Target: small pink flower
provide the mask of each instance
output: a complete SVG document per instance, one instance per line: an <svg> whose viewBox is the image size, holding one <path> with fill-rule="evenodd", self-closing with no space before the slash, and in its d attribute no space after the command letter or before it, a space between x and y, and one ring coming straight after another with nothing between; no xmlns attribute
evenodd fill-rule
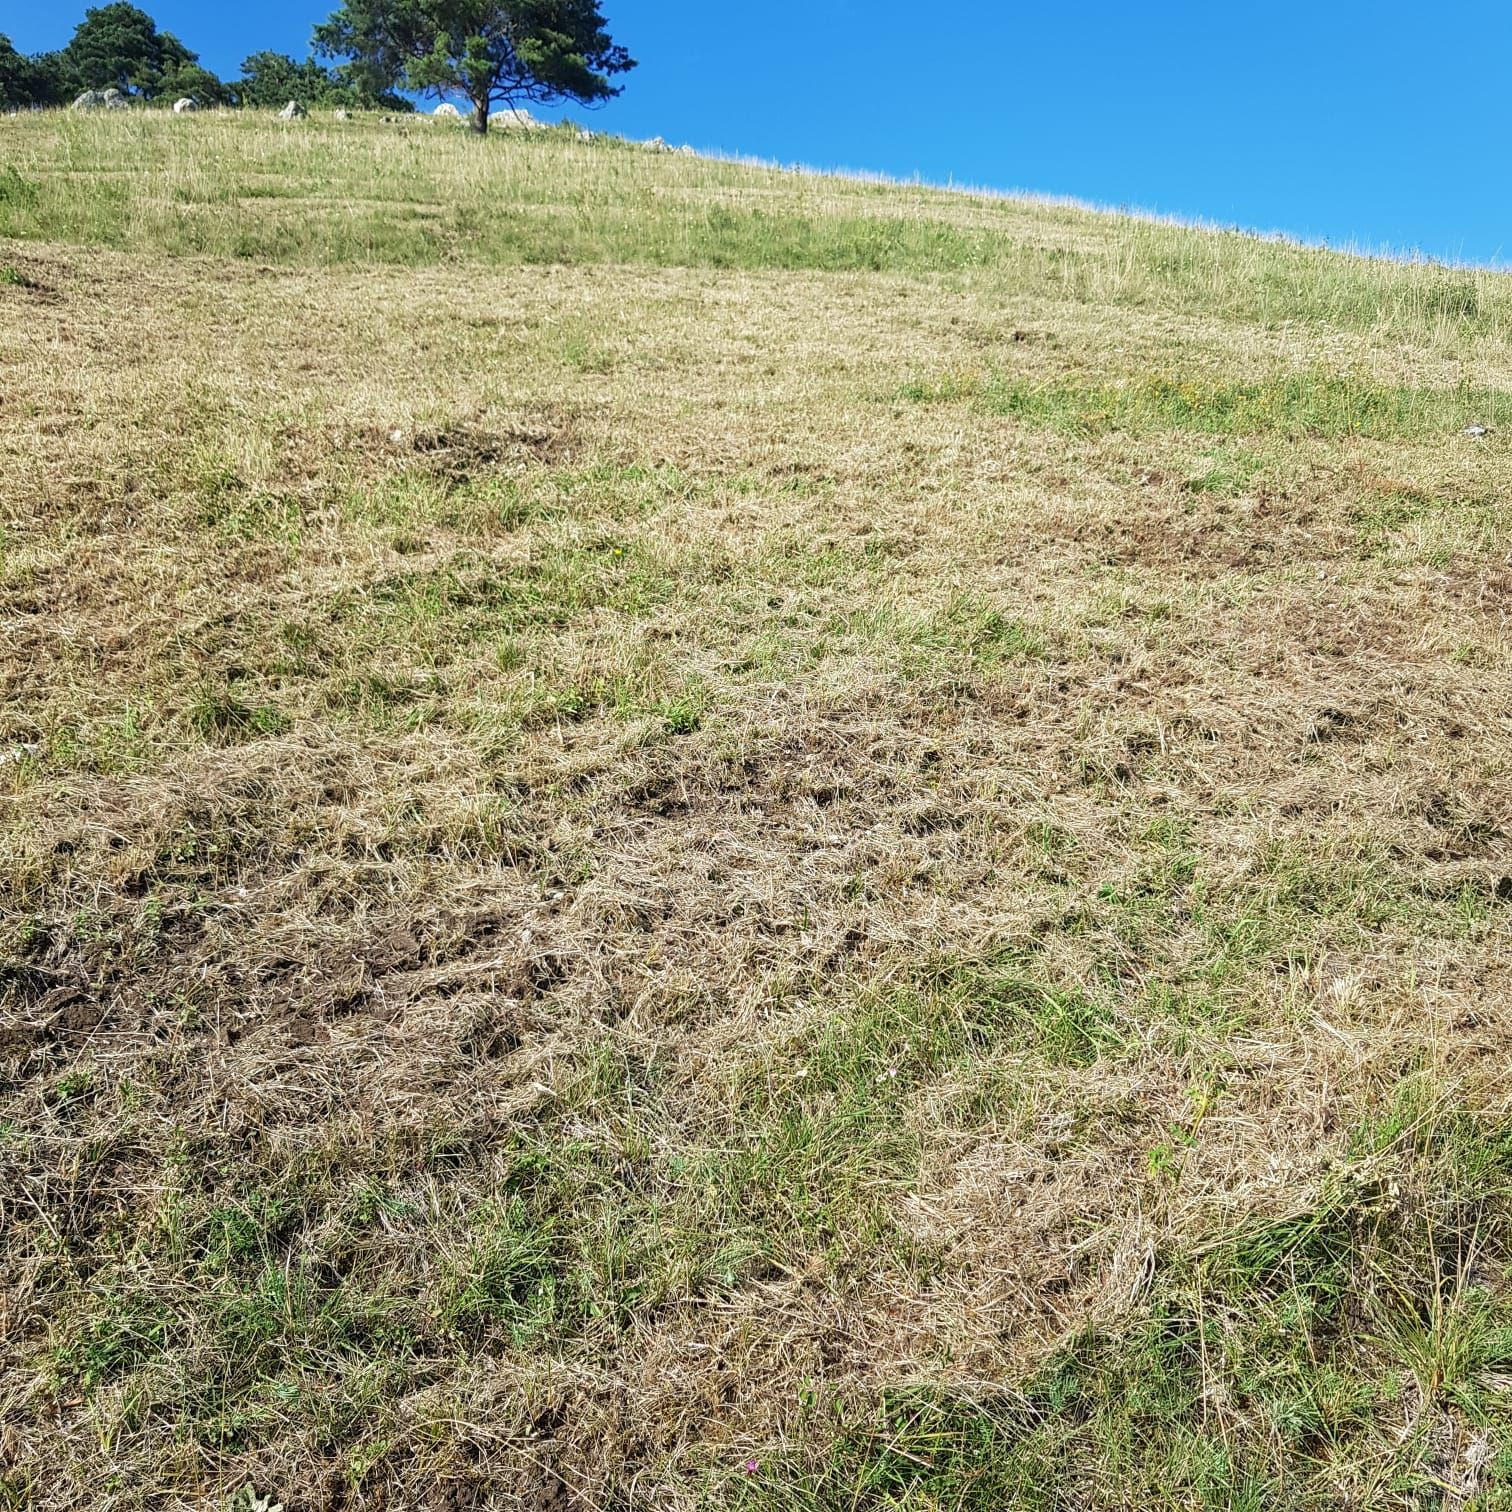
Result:
<svg viewBox="0 0 1512 1512"><path fill-rule="evenodd" d="M747 1474L754 1475L758 1472L759 1466L758 1461L754 1458L749 1458L745 1461L744 1468Z"/></svg>

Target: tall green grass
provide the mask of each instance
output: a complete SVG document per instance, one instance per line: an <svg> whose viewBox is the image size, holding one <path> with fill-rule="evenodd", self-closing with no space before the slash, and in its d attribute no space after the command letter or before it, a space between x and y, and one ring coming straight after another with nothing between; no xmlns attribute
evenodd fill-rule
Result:
<svg viewBox="0 0 1512 1512"><path fill-rule="evenodd" d="M1133 308L1183 307L1270 327L1315 323L1443 341L1512 333L1512 279L1490 271L1356 257L1243 235L1025 201L765 168L716 158L661 154L603 136L584 144L574 131L499 132L482 141L435 123L319 120L287 124L253 112L186 119L144 112L99 118L47 112L0 123L0 236L297 264L610 263L987 277L1011 295L1040 295Z"/></svg>

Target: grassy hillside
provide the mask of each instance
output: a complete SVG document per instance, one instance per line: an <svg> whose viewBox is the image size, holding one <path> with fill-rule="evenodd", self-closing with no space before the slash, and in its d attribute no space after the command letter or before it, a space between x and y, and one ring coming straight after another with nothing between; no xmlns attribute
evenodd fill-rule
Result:
<svg viewBox="0 0 1512 1512"><path fill-rule="evenodd" d="M553 133L476 140L434 125L128 117L0 119L0 1507L225 1507L266 1493L296 1512L358 1507L672 1509L1491 1508L1512 1505L1512 867L1510 283L1503 275L1380 263L1083 212L732 166Z"/></svg>

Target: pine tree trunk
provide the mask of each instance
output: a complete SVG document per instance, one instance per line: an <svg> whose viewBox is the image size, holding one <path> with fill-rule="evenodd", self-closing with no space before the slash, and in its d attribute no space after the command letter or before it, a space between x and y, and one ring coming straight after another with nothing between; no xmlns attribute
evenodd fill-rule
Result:
<svg viewBox="0 0 1512 1512"><path fill-rule="evenodd" d="M486 99L480 102L474 102L474 106L471 127L474 132L481 135L486 135L489 124L489 103Z"/></svg>

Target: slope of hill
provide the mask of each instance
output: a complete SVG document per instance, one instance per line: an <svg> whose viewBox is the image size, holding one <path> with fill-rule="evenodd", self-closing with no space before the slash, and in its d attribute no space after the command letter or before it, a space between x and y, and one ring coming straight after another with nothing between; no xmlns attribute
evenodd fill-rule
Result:
<svg viewBox="0 0 1512 1512"><path fill-rule="evenodd" d="M476 141L432 125L131 117L0 120L0 1506L214 1507L254 1489L290 1507L1040 1508L1505 1506L1512 1477L1512 1140L1506 1122L1512 1015L1512 766L1508 416L1512 282L1491 273L1397 265L1054 207L746 168L554 133Z"/></svg>

